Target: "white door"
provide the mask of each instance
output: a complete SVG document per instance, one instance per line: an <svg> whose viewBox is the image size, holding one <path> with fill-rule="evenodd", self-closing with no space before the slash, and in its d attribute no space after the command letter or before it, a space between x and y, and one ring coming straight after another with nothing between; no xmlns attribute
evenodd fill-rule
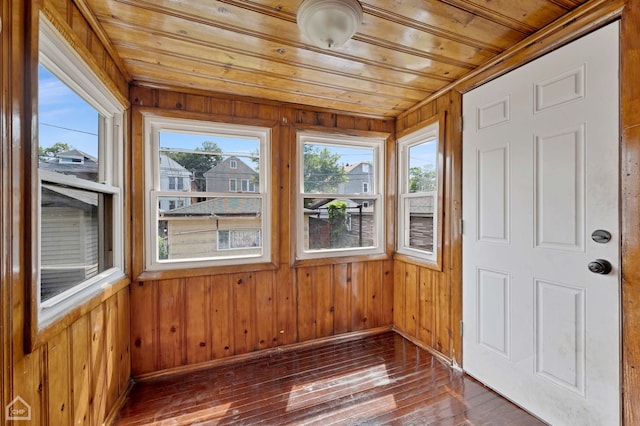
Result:
<svg viewBox="0 0 640 426"><path fill-rule="evenodd" d="M618 23L614 23L464 95L463 170L463 368L471 375L552 425L617 425L620 421L619 359L619 314L618 133ZM613 266L608 274L593 273L587 266L598 269L597 259L604 259Z"/></svg>

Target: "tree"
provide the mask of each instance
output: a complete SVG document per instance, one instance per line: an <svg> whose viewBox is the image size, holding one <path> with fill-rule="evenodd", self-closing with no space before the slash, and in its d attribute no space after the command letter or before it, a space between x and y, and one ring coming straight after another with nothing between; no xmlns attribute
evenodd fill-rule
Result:
<svg viewBox="0 0 640 426"><path fill-rule="evenodd" d="M304 145L304 192L309 193L331 193L336 191L340 183L346 182L346 177L344 167L337 162L341 159L338 153L332 154L328 148L322 148Z"/></svg>
<svg viewBox="0 0 640 426"><path fill-rule="evenodd" d="M45 148L39 145L39 161L46 161L50 159L55 157L58 153L65 152L73 149L69 144L61 142L57 142L53 145Z"/></svg>
<svg viewBox="0 0 640 426"><path fill-rule="evenodd" d="M221 153L222 151L215 142L208 141L204 141L201 145L194 150L201 153L175 152L165 151L166 155L180 164L192 173L196 188L196 191L206 192L206 181L204 174L223 159L221 155L211 155L205 153Z"/></svg>
<svg viewBox="0 0 640 426"><path fill-rule="evenodd" d="M409 188L409 192L413 193L416 192L424 192L435 191L437 178L436 172L433 166L426 165L422 167L412 167L409 171L410 175Z"/></svg>
<svg viewBox="0 0 640 426"><path fill-rule="evenodd" d="M348 227L347 202L340 200L334 200L327 205L330 228L330 243L332 248L340 248L344 247L344 241L348 233Z"/></svg>

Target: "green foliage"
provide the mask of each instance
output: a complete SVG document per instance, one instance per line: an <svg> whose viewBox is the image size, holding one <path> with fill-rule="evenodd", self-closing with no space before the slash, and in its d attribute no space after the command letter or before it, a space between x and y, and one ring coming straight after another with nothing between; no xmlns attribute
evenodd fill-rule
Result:
<svg viewBox="0 0 640 426"><path fill-rule="evenodd" d="M206 191L206 181L204 174L210 169L222 160L222 156L218 155L210 155L190 153L180 152L165 152L166 155L177 162L188 170L193 173L193 178L196 185L196 191ZM221 153L222 151L217 145L216 143L209 141L204 141L201 146L196 148L195 151L204 152Z"/></svg>
<svg viewBox="0 0 640 426"><path fill-rule="evenodd" d="M330 227L330 237L331 247L338 248L343 247L345 238L348 233L348 227L347 218L348 220L347 209L348 205L345 201L339 200L334 200L327 205Z"/></svg>
<svg viewBox="0 0 640 426"><path fill-rule="evenodd" d="M437 188L437 175L433 166L425 166L423 167L414 167L410 168L409 192L413 193L418 192L424 192L435 191Z"/></svg>
<svg viewBox="0 0 640 426"><path fill-rule="evenodd" d="M344 167L338 163L340 156L339 154L333 154L326 148L314 147L310 145L304 145L304 192L309 193L331 193L337 191L339 184L346 182L346 177Z"/></svg>
<svg viewBox="0 0 640 426"><path fill-rule="evenodd" d="M69 144L61 142L56 142L55 144L47 148L39 147L39 161L45 161L52 158L57 154L61 152L65 152L73 149Z"/></svg>
<svg viewBox="0 0 640 426"><path fill-rule="evenodd" d="M158 236L158 256L160 260L163 260L168 259L168 242L166 237Z"/></svg>

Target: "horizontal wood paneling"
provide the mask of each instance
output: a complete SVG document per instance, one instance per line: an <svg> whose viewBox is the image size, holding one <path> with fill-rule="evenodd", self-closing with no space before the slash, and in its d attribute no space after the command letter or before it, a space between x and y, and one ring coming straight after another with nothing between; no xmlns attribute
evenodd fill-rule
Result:
<svg viewBox="0 0 640 426"><path fill-rule="evenodd" d="M133 106L134 182L133 192L134 276L141 279L131 287L132 321L132 369L134 375L141 375L258 351L289 344L303 342L349 332L391 326L393 319L393 262L390 257L394 241L388 241L387 259L354 258L334 265L325 260L308 262L293 266L291 243L294 208L291 204L294 175L292 160L297 127L351 134L366 132L393 134L393 121L344 116L329 112L301 109L293 105L255 102L247 99L196 92L188 93L132 86L131 101ZM141 111L206 120L272 126L273 209L272 216L273 265L214 268L186 271L144 272L143 243L144 229L143 198L144 189ZM393 191L388 195L387 218L394 218ZM389 152L393 152L394 142L389 139ZM396 161L392 154L387 162Z"/></svg>
<svg viewBox="0 0 640 426"><path fill-rule="evenodd" d="M301 4L300 0L254 1L227 0L214 7L198 1L142 0L74 0L92 11L92 22L97 22L118 52L132 79L156 87L194 88L322 108L368 117L395 117L452 83L557 19L578 9L588 0L531 0L507 1L425 0L418 2L376 0L362 1L363 13L362 24L355 35L343 46L333 49L324 49L313 46L296 25L296 14Z"/></svg>

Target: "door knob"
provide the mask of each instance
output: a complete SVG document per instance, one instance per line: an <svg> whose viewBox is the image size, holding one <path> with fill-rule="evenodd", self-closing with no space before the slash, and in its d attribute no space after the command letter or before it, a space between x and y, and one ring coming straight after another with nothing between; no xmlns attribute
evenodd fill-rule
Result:
<svg viewBox="0 0 640 426"><path fill-rule="evenodd" d="M605 275L611 272L612 266L610 262L606 260L602 259L597 259L589 263L588 266L589 270L594 273L599 274Z"/></svg>

